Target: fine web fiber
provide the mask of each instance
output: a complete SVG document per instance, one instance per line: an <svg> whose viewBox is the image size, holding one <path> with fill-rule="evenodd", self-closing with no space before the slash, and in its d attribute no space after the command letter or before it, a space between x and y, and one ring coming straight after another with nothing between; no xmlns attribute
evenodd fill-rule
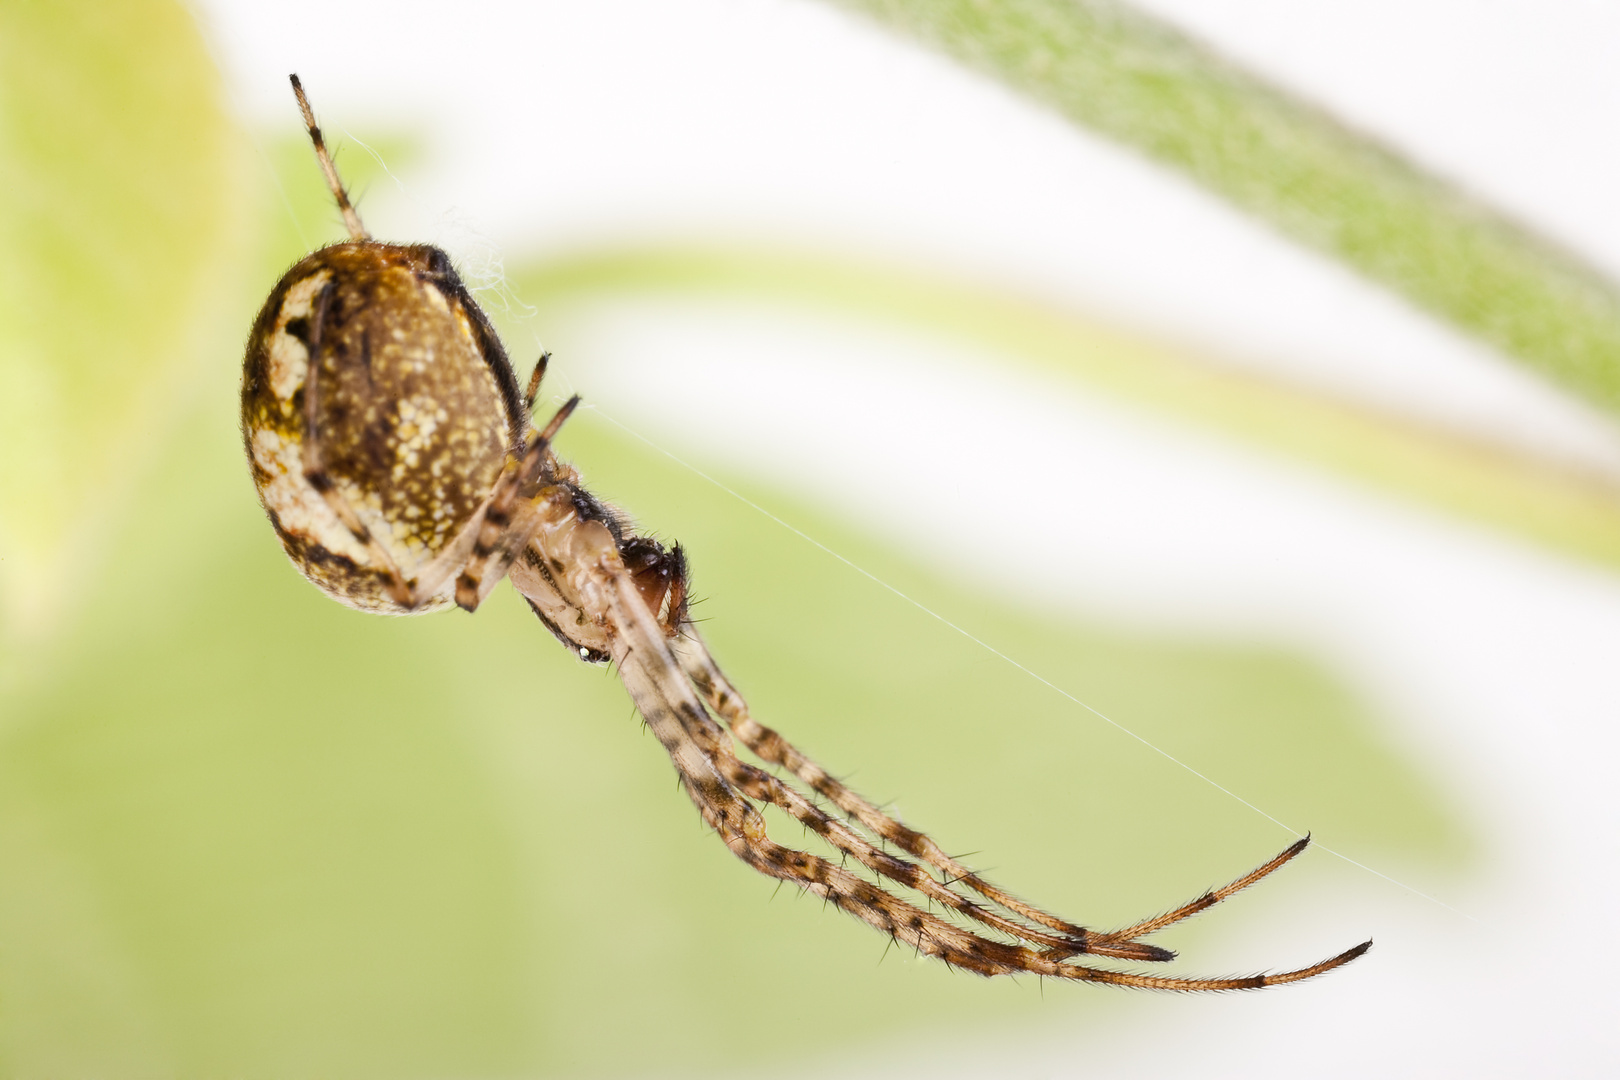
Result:
<svg viewBox="0 0 1620 1080"><path fill-rule="evenodd" d="M1141 735L904 592L660 445L609 415L598 406L585 404L580 411L591 411L630 436L748 507L945 626L1071 703L1079 707L1216 790L1296 837L1306 835ZM1437 898L1357 860L1313 838L1312 845L1359 869L1379 878L1413 895L1475 923L1481 920Z"/></svg>

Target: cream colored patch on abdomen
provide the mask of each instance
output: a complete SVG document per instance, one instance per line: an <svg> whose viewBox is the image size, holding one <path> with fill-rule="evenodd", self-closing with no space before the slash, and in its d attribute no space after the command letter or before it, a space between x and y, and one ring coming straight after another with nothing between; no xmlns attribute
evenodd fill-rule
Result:
<svg viewBox="0 0 1620 1080"><path fill-rule="evenodd" d="M301 444L266 427L253 431L251 446L255 464L271 478L261 489L261 498L286 532L308 540L363 567L369 567L372 561L370 552L338 518L323 496L310 485L303 475Z"/></svg>
<svg viewBox="0 0 1620 1080"><path fill-rule="evenodd" d="M292 285L288 290L278 313L268 348L268 367L269 385L278 399L287 402L303 384L307 376L309 353L304 343L287 331L288 324L295 319L308 319L312 313L314 296L331 280L331 271L322 269Z"/></svg>

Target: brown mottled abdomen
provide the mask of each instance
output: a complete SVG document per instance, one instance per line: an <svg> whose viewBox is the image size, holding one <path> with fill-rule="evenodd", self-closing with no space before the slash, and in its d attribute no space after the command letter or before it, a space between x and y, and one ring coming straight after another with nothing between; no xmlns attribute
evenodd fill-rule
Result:
<svg viewBox="0 0 1620 1080"><path fill-rule="evenodd" d="M364 242L335 245L313 253L294 266L273 290L255 322L243 364L242 417L245 444L258 492L287 553L301 572L332 597L365 611L403 612L388 593L386 572L305 474L311 458L305 443L310 365L315 364L315 408L309 437L319 442L317 460L334 488L408 580L455 541L489 496L515 438L516 387L489 326L440 250ZM451 603L449 585L415 610L433 610Z"/></svg>

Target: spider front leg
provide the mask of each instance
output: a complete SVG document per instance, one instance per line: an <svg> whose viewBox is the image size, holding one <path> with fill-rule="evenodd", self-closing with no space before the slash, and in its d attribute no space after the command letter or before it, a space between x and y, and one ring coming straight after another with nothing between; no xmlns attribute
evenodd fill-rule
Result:
<svg viewBox="0 0 1620 1080"><path fill-rule="evenodd" d="M696 633L689 628L671 647L692 683L749 749L766 761L784 767L872 833L949 874L949 884L963 884L1005 911L1061 933L1055 940L970 903L945 902L964 915L1030 943L1047 946L1036 960L1021 958L1015 970L1036 971L1056 977L1170 989L1196 990L1248 988L1298 981L1348 963L1371 947L1369 941L1310 967L1282 973L1234 980L1180 979L1125 975L1065 963L1048 972L1044 966L1072 955L1085 954L1140 960L1170 960L1175 953L1136 939L1193 916L1268 876L1301 853L1310 841L1305 837L1260 867L1169 912L1116 931L1103 933L1079 927L1009 895L948 856L932 839L893 818L831 776L775 732L752 719L744 699L726 679ZM817 826L798 805L791 790L765 773L766 779L785 791L771 801L788 810L840 848L861 857L842 843L833 829ZM918 884L862 858L873 870L917 888ZM918 889L937 900L930 888Z"/></svg>
<svg viewBox="0 0 1620 1080"><path fill-rule="evenodd" d="M1099 935L1021 900L985 880L952 857L928 836L901 823L836 779L773 730L752 719L743 696L728 682L697 633L690 629L673 647L691 681L744 744L763 760L785 768L873 834L942 871L952 884L961 884L1020 919L1055 932L1058 936L1017 933L1023 939L1044 944L1063 956L1088 953L1142 961L1168 961L1176 956L1171 950L1110 935Z"/></svg>
<svg viewBox="0 0 1620 1080"><path fill-rule="evenodd" d="M614 651L625 686L676 765L685 788L705 819L738 858L767 876L793 882L918 951L980 975L1031 975L1158 989L1253 989L1317 976L1363 954L1371 941L1304 969L1242 978L1166 978L1061 962L1080 942L1062 941L1041 950L976 934L919 908L829 860L773 842L745 794L778 806L859 859L860 845L852 831L772 775L736 760L725 734L698 701L674 651L626 574L603 590L617 631ZM1163 949L1126 941L1097 943L1089 952L1133 959L1168 959ZM917 866L889 857L889 863L861 860L878 873L920 887ZM995 928L1027 941L1033 932L1006 921ZM968 904L950 910L976 920L982 908Z"/></svg>
<svg viewBox="0 0 1620 1080"><path fill-rule="evenodd" d="M684 570L678 549L665 553L650 541L632 538L620 544L603 522L578 517L566 489L558 485L544 495L552 509L537 532L528 558L514 570L514 580L552 631L588 656L600 651L614 661L644 720L668 753L691 800L736 855L760 872L804 887L919 950L989 974L1021 969L1028 951L974 935L908 903L824 859L772 842L755 802L778 805L882 875L927 891L972 918L972 907L932 880L922 868L881 852L849 827L770 775L737 759L727 731L708 714L671 651L672 630L678 629L684 586ZM1073 951L1068 942L1052 938L1046 943L1066 955ZM634 567L625 565L624 551L632 553ZM663 617L654 614L654 604L662 604Z"/></svg>
<svg viewBox="0 0 1620 1080"><path fill-rule="evenodd" d="M570 417L582 399L575 394L553 416L544 429L530 437L522 455L504 471L485 508L469 558L457 579L455 602L465 610L474 611L493 588L507 573L539 525L542 508L534 499L519 503L522 494L536 484L545 471L551 444L562 425ZM531 388L537 388L547 357L542 355Z"/></svg>
<svg viewBox="0 0 1620 1080"><path fill-rule="evenodd" d="M797 884L921 952L987 975L1027 970L1040 959L1029 949L983 938L920 909L822 857L780 845L769 837L763 817L747 795L788 808L818 831L838 832L830 816L809 809L802 796L790 797L778 780L737 760L724 729L711 718L685 678L669 646L664 628L646 605L636 580L608 558L605 577L581 589L584 607L605 606L613 631L611 652L637 708L674 763L683 786L705 820L741 860L765 875ZM891 864L921 874L919 869L889 857ZM847 842L860 846L847 827L841 827Z"/></svg>

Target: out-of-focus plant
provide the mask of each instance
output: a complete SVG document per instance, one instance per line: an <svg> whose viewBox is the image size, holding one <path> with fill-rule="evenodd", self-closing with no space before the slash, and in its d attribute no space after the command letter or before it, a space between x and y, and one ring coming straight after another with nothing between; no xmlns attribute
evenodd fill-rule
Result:
<svg viewBox="0 0 1620 1080"><path fill-rule="evenodd" d="M0 1073L33 1074L525 1073L734 1065L803 1035L806 1018L852 1042L904 1024L1019 1016L1043 1007L1033 993L894 962L883 968L858 927L764 904L769 890L702 836L615 686L581 672L504 592L475 618L373 619L328 604L285 566L253 500L233 422L241 337L265 290L302 243L335 238L319 178L296 141L258 157L221 107L219 81L192 23L175 5L149 0L117 7L21 2L0 6L0 232L11 257L0 270L0 749ZM994 849L1004 877L1105 921L1189 892L1255 855L1250 811L1130 796L1159 784L1161 761L1114 754L1035 686L995 681L981 652L918 626L924 617L852 579L743 506L581 416L564 445L600 485L693 551L710 637L766 714L831 762L860 762L868 782L908 794L907 813L967 845ZM1111 5L1010 2L858 4L1001 75L1198 176L1599 400L1610 394L1614 302L1580 267L1172 33ZM1612 564L1620 522L1612 491L1536 463L1255 379L986 290L846 260L769 251L627 248L559 260L513 256L515 288L544 311L649 289L758 297L925 327L1540 541ZM938 580L846 526L802 508L795 515L842 551L1043 669L1064 672L1094 703L1290 820L1307 820L1346 847L1451 869L1467 858L1466 838L1421 772L1383 744L1364 709L1310 662L1280 650L1154 639L1094 626L1044 623ZM908 725L921 722L972 732L934 760L916 760ZM1128 801L1132 822L1088 831L1086 860L1058 866L1048 855ZM990 713L1018 718L1017 740L992 740L981 725ZM940 776L981 775L971 806ZM1050 784L1054 762L1071 762L1075 785ZM736 995L763 982L780 994Z"/></svg>
<svg viewBox="0 0 1620 1080"><path fill-rule="evenodd" d="M102 559L104 540L177 420L196 402L197 374L233 326L248 256L255 185L246 181L233 125L221 107L218 79L188 12L162 0L61 4L21 0L0 7L0 190L0 436L0 642L17 651L75 605Z"/></svg>
<svg viewBox="0 0 1620 1080"><path fill-rule="evenodd" d="M1322 111L1246 72L1176 29L1115 0L837 0L987 73L1085 126L1114 138L1201 183L1249 213L1401 293L1415 303L1611 411L1620 411L1620 298L1612 284L1579 259L1412 164L1367 135L1350 130Z"/></svg>

